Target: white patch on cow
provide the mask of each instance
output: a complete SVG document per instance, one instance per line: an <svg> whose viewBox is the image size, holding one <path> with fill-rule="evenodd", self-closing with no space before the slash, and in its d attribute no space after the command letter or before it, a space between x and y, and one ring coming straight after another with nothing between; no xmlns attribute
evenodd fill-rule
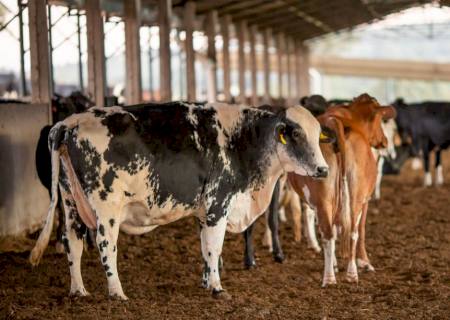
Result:
<svg viewBox="0 0 450 320"><path fill-rule="evenodd" d="M426 172L424 178L424 186L427 187L431 186L432 184L432 177L431 172Z"/></svg>
<svg viewBox="0 0 450 320"><path fill-rule="evenodd" d="M305 204L304 208L305 208L306 230L306 236L308 244L308 247L311 248L318 253L322 250L321 249L318 242L316 234L315 223L316 213L310 206Z"/></svg>
<svg viewBox="0 0 450 320"><path fill-rule="evenodd" d="M294 172L299 175L315 175L317 167L329 167L324 158L319 145L319 137L321 132L321 128L319 123L311 113L306 109L297 105L296 107L291 107L286 110L286 117L290 120L298 124L306 135L307 145L311 148L314 155L313 166L306 166L306 164L300 163L295 159L290 159L289 163L283 163L286 171L291 165L294 169ZM282 153L279 153L280 160L286 156ZM281 151L279 147L277 151ZM285 161L288 159L282 159Z"/></svg>
<svg viewBox="0 0 450 320"><path fill-rule="evenodd" d="M393 159L397 158L396 157L395 141L395 137L397 133L397 127L396 123L394 119L390 119L385 122L382 122L382 128L383 132L387 139L388 144L386 150L388 155Z"/></svg>
<svg viewBox="0 0 450 320"><path fill-rule="evenodd" d="M422 162L420 158L416 157L414 159L413 157L411 164L411 168L414 170L418 170L422 168Z"/></svg>
<svg viewBox="0 0 450 320"><path fill-rule="evenodd" d="M333 238L329 240L325 239L323 240L324 258L324 274L323 278L322 287L326 287L327 285L336 284L336 280L334 271L334 267L335 245L335 239Z"/></svg>
<svg viewBox="0 0 450 320"><path fill-rule="evenodd" d="M439 186L443 184L444 183L443 170L442 165L439 165L436 169L436 171L435 176L436 174L435 180L435 184Z"/></svg>
<svg viewBox="0 0 450 320"><path fill-rule="evenodd" d="M384 157L380 157L378 160L377 165L377 175L375 189L375 199L377 199L377 200L381 198L381 184L383 173Z"/></svg>
<svg viewBox="0 0 450 320"><path fill-rule="evenodd" d="M307 184L304 184L304 186L302 188L303 195L305 200L309 203L310 203L310 191Z"/></svg>
<svg viewBox="0 0 450 320"><path fill-rule="evenodd" d="M232 133L241 122L243 115L243 110L247 108L241 105L237 105L239 106L222 103L210 103L204 107L212 107L216 112L216 119L220 122L223 129L228 133Z"/></svg>

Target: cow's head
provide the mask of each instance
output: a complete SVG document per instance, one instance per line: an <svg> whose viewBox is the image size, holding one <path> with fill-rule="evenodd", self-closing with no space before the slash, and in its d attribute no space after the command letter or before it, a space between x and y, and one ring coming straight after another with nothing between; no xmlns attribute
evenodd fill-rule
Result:
<svg viewBox="0 0 450 320"><path fill-rule="evenodd" d="M320 139L324 142L328 141L330 138L322 133L321 127L319 123L309 111L302 107L297 106L286 109L282 121L278 123L276 127L277 153L282 166L287 172L294 172L299 175L317 177L326 177L328 174L328 166L323 157L319 144Z"/></svg>
<svg viewBox="0 0 450 320"><path fill-rule="evenodd" d="M396 114L395 109L390 106L380 106L376 99L366 94L362 94L353 100L350 104L332 107L328 110L330 111L326 113L337 118L342 122L344 126L352 129L362 134L371 146L378 149L388 147L388 141L383 131L382 122L394 118Z"/></svg>

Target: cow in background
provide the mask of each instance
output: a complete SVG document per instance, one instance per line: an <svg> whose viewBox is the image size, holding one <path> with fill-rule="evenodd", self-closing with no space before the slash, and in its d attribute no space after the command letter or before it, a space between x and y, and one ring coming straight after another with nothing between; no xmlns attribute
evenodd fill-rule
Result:
<svg viewBox="0 0 450 320"><path fill-rule="evenodd" d="M410 104L406 104L403 99L397 99L393 104L397 112L397 116L396 121L399 134L403 144L410 144L412 152L416 156L421 154L425 173L423 186L432 186L432 178L430 170L430 155L433 150L435 153L435 185L442 185L444 182L443 171L441 161L441 151L450 146L450 102L427 102Z"/></svg>
<svg viewBox="0 0 450 320"><path fill-rule="evenodd" d="M325 179L316 181L290 173L289 180L293 187L309 207L317 212L319 226L322 236L325 264L322 287L336 283L334 268L337 266L335 255L335 241L337 237L337 226L341 231L341 244L344 255L348 257L347 273L346 277L349 282L358 282L356 258L360 267L373 270L368 258L365 247L365 226L368 204L375 187L377 172L376 161L371 148L384 148L388 145L381 126L382 121L395 117L395 110L391 107L383 107L373 98L364 93L348 105L335 106L330 108L318 119L322 126L327 126L336 133L337 140L335 145L321 144L321 149L330 168L329 176Z"/></svg>
<svg viewBox="0 0 450 320"><path fill-rule="evenodd" d="M66 98L56 94L52 99L52 115L53 123L60 122L72 114L84 112L95 104L80 92L76 91ZM41 129L35 153L35 159L36 171L40 181L44 187L48 190L51 199L51 155L49 149L48 142L49 132L53 125L47 125ZM64 224L63 215L63 208L61 203L59 201L57 208L58 221L56 251L62 253L64 250L62 243L62 230Z"/></svg>

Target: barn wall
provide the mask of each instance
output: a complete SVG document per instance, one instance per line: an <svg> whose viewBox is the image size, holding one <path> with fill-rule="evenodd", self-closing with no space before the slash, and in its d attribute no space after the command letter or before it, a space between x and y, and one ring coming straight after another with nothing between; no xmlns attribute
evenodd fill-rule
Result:
<svg viewBox="0 0 450 320"><path fill-rule="evenodd" d="M33 231L40 227L45 218L49 203L49 198L47 190L40 183L35 168L35 150L41 128L48 123L48 104L0 104L0 236L11 235L22 235L29 231Z"/></svg>

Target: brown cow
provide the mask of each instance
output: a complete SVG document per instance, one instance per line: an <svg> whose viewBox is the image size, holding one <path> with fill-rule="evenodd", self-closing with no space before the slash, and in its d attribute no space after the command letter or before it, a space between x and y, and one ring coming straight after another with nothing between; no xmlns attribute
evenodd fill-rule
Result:
<svg viewBox="0 0 450 320"><path fill-rule="evenodd" d="M317 212L319 227L322 237L325 264L323 281L322 286L336 283L334 268L335 264L335 242L337 235L337 230L341 229L341 242L343 255L349 258L346 277L349 282L358 282L358 276L356 262L356 256L361 266L371 268L365 248L365 221L367 212L368 202L374 190L377 174L377 166L371 148L384 148L387 144L381 125L383 119L394 118L395 110L391 107L381 107L378 102L367 94L363 94L355 99L348 105L335 106L328 109L326 113L318 118L321 125L332 129L336 134L336 144L321 144L321 150L330 168L328 177L320 180L314 180L308 177L303 177L293 174L289 174L289 180L294 189L309 206Z"/></svg>

